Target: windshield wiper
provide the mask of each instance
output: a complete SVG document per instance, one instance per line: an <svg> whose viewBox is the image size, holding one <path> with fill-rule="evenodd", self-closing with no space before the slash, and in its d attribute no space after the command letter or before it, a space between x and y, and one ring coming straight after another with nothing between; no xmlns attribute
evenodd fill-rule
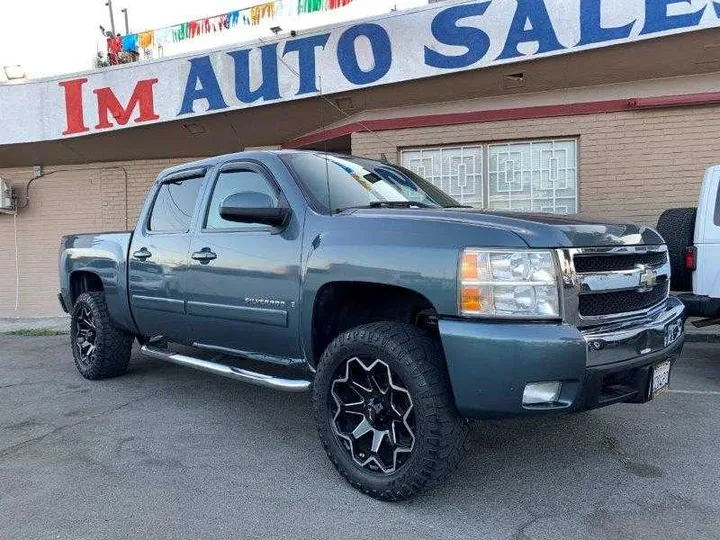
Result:
<svg viewBox="0 0 720 540"><path fill-rule="evenodd" d="M335 214L341 213L348 210L370 209L391 208L441 208L438 206L433 206L425 203L406 201L374 201L364 206L354 206L339 208L334 211Z"/></svg>
<svg viewBox="0 0 720 540"><path fill-rule="evenodd" d="M369 203L368 208L411 208L415 207L420 208L434 208L434 207L425 203L409 201L374 201Z"/></svg>
<svg viewBox="0 0 720 540"><path fill-rule="evenodd" d="M442 208L451 209L470 209L475 207L468 205L448 205L450 206L445 206Z"/></svg>

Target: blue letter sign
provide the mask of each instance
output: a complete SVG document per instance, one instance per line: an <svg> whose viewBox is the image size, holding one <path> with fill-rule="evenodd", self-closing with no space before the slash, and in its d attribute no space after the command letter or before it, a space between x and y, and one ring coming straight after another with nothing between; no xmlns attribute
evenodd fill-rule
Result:
<svg viewBox="0 0 720 540"><path fill-rule="evenodd" d="M442 11L432 21L431 30L435 39L442 44L465 47L468 51L460 55L446 55L436 51L429 47L425 46L425 64L432 67L448 69L458 69L467 67L481 60L488 52L490 45L490 40L487 34L480 29L470 26L458 26L458 21L467 17L483 15L490 4L490 1L456 6Z"/></svg>
<svg viewBox="0 0 720 540"><path fill-rule="evenodd" d="M504 49L497 59L510 59L524 55L517 49L518 44L528 42L537 42L539 46L535 54L539 54L564 49L558 40L543 0L517 0L518 5L512 21Z"/></svg>
<svg viewBox="0 0 720 540"><path fill-rule="evenodd" d="M347 80L356 85L366 85L377 81L383 77L389 72L392 62L392 55L391 42L387 32L382 26L372 23L355 25L345 31L338 40L337 55L341 70ZM356 40L362 36L366 37L370 42L375 65L368 71L363 71L358 62L355 46Z"/></svg>

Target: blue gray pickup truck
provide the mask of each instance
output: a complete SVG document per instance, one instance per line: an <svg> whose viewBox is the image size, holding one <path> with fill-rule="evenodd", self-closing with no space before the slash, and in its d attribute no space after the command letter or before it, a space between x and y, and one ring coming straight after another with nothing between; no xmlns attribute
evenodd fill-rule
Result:
<svg viewBox="0 0 720 540"><path fill-rule="evenodd" d="M64 236L59 261L62 307L72 315L71 347L78 371L91 381L124 374L136 339L147 356L274 389L311 392L318 433L332 464L355 488L385 501L406 499L442 480L452 471L468 444L468 420L513 415L553 415L583 411L620 402L644 404L666 390L684 341L682 304L669 295L670 267L664 241L652 228L623 224L590 223L544 215L490 213L467 208L409 170L390 164L361 158L306 151L244 152L195 162L163 171L152 186L134 231Z"/></svg>

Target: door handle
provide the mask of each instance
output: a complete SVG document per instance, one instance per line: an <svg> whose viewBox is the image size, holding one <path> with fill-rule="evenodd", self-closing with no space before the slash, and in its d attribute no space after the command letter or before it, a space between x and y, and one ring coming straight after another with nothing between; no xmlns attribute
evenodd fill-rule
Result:
<svg viewBox="0 0 720 540"><path fill-rule="evenodd" d="M139 261L144 261L152 257L152 253L144 247L139 250L134 252L132 256L136 259L141 260Z"/></svg>
<svg viewBox="0 0 720 540"><path fill-rule="evenodd" d="M195 260L200 262L202 264L209 264L213 260L217 259L217 254L211 251L210 248L203 248L201 251L193 253L191 257Z"/></svg>

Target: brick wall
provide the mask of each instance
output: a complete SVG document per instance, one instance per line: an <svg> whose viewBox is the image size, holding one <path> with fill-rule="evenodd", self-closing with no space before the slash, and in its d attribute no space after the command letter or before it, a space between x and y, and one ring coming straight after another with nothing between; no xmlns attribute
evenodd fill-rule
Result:
<svg viewBox="0 0 720 540"><path fill-rule="evenodd" d="M495 142L533 138L577 137L579 156L579 204L581 217L602 220L635 222L654 226L661 212L670 207L696 206L705 168L720 162L720 106L701 107L651 110L581 116L536 119L385 131L376 134L358 132L351 137L354 154L378 158L384 153L390 159L399 160L399 149L410 147Z"/></svg>
<svg viewBox="0 0 720 540"><path fill-rule="evenodd" d="M60 238L67 234L133 228L148 189L159 172L165 168L187 160L166 160L104 163L44 169L46 174L59 169L63 170L34 181L30 190L30 204L16 215L18 257L20 283L17 310L16 303L15 240L13 216L0 214L0 317L36 317L62 314L56 296L59 289L57 263ZM10 181L23 204L26 183L32 178L32 169L28 168L0 169L0 176ZM128 174L128 182L126 191L124 173L117 167L124 167ZM97 171L82 170L97 167Z"/></svg>

